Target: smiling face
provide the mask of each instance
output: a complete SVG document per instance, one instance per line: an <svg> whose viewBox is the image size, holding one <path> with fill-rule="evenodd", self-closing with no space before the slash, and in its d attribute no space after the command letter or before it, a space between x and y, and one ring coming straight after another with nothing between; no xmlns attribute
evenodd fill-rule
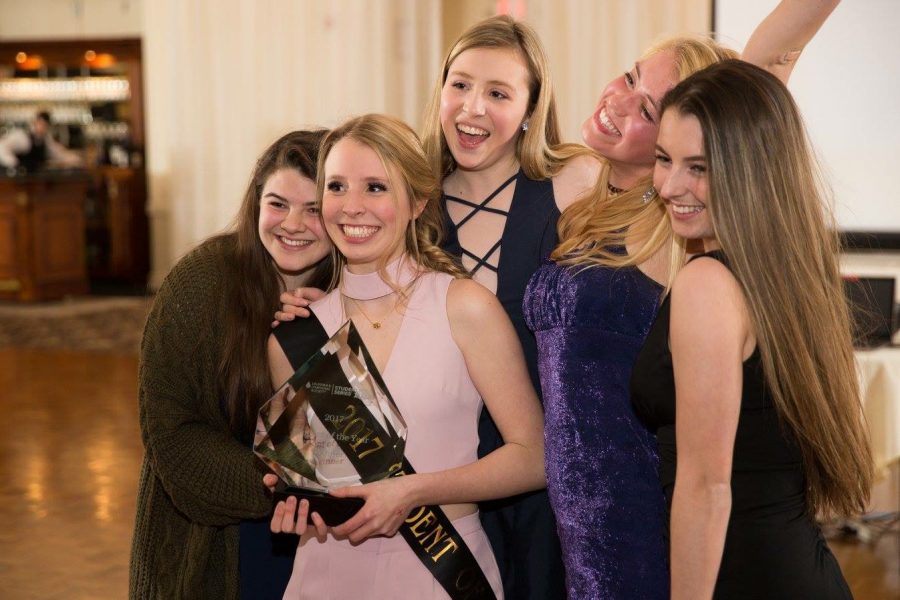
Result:
<svg viewBox="0 0 900 600"><path fill-rule="evenodd" d="M519 50L503 48L471 48L459 54L451 64L441 92L440 118L443 134L459 169L474 171L496 168L508 171L516 164L516 145L528 109L530 76L524 59Z"/></svg>
<svg viewBox="0 0 900 600"><path fill-rule="evenodd" d="M349 270L355 273L370 273L400 257L405 249L404 241L407 228L413 216L410 202L403 179L395 168L387 169L378 154L370 147L351 138L343 138L332 147L324 163L324 188L322 202L322 211L326 232L345 259ZM415 210L420 213L424 203L416 203Z"/></svg>
<svg viewBox="0 0 900 600"><path fill-rule="evenodd" d="M285 278L289 288L300 283L304 275L330 252L331 245L324 232L316 206L316 183L291 168L283 168L276 171L266 180L261 193L258 232L261 242L274 261L279 271Z"/></svg>
<svg viewBox="0 0 900 600"><path fill-rule="evenodd" d="M617 177L615 183L623 187L631 187L633 180L648 174L653 166L655 145L659 129L659 103L667 91L675 85L677 78L674 52L670 50L657 53L635 64L633 69L610 82L601 95L594 113L582 125L582 134L585 144L609 160Z"/></svg>
<svg viewBox="0 0 900 600"><path fill-rule="evenodd" d="M701 127L696 117L679 113L677 109L671 108L663 114L658 141L653 179L654 186L667 206L667 210L675 234L690 240L702 240L706 252L719 247L713 228L712 220L708 207L708 174Z"/></svg>

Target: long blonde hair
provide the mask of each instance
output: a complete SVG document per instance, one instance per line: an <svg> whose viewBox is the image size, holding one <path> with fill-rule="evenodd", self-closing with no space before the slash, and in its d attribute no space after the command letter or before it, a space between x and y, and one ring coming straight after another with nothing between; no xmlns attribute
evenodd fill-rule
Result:
<svg viewBox="0 0 900 600"><path fill-rule="evenodd" d="M808 489L807 505L810 515L847 515L864 510L873 476L873 463L860 399L848 311L839 270L840 244L834 219L824 200L829 196L818 171L799 111L787 89L775 76L746 62L732 60L710 67L676 86L664 99L662 109L696 117L701 127L709 181L708 206L716 237L746 297L769 390L782 423L794 434L802 453Z"/></svg>
<svg viewBox="0 0 900 600"><path fill-rule="evenodd" d="M404 233L404 250L421 268L450 274L458 278L464 278L469 276L457 262L439 247L444 235L439 183L427 160L419 138L407 124L397 118L380 114L366 114L348 120L332 130L323 141L319 153L317 188L317 200L321 209L325 188L325 162L331 150L342 139L351 139L372 149L378 156L390 177L392 172L399 175L400 181L390 181L392 187L405 189L412 218ZM332 288L337 283L346 260L334 246L332 252L335 267ZM381 277L399 292L404 293L390 279L385 270L387 257L379 270ZM415 216L417 201L424 201L424 207L419 216Z"/></svg>
<svg viewBox="0 0 900 600"><path fill-rule="evenodd" d="M540 180L555 176L571 157L593 154L588 149L576 144L562 144L549 64L538 36L531 27L506 15L501 15L482 20L465 31L452 46L443 62L440 75L434 87L432 97L426 111L423 135L423 145L434 170L441 180L455 170L456 164L443 133L440 120L441 93L451 65L459 55L468 50L477 48L510 49L516 51L523 59L529 74L529 102L526 114L529 129L520 133L516 142L516 156L525 174L531 179Z"/></svg>
<svg viewBox="0 0 900 600"><path fill-rule="evenodd" d="M650 173L631 189L618 195L610 195L607 186L609 174L607 169L591 192L572 204L562 215L558 224L560 244L550 257L561 264L583 267L602 266L616 267L637 266L655 255L666 243L672 243L671 227L665 213L665 208L658 196L652 192L652 177ZM677 82L710 65L739 56L736 52L719 44L708 36L696 35L668 38L654 45L646 51L640 61L662 52L673 52ZM676 241L672 247L670 262L678 266L684 261L684 246ZM631 255L623 254L616 249L625 247L626 237L638 241L639 249Z"/></svg>

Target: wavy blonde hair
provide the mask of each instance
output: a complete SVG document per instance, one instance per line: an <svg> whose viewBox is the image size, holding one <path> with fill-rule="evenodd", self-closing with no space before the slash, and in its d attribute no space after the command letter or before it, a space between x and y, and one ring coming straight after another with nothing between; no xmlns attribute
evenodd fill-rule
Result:
<svg viewBox="0 0 900 600"><path fill-rule="evenodd" d="M366 114L348 120L332 130L323 140L318 159L317 199L320 209L325 189L325 162L330 152L338 142L344 139L351 139L370 148L378 155L389 177L397 175L401 181L390 181L395 189L403 188L406 192L412 217L403 235L404 250L420 267L449 274L457 278L465 278L469 276L454 259L439 247L444 234L441 208L439 204L441 192L439 183L427 159L417 134L404 122L394 117L380 114ZM338 284L342 268L346 263L345 258L333 246L332 255L335 266L331 288ZM388 284L404 296L404 291L391 281L385 270L387 258L385 256L378 272ZM424 201L424 208L419 215L415 216L417 201Z"/></svg>
<svg viewBox="0 0 900 600"><path fill-rule="evenodd" d="M747 300L768 387L781 421L794 435L801 450L808 489L807 506L810 515L847 515L864 511L873 477L873 462L861 404L852 344L849 314L839 270L840 243L834 218L825 200L829 197L808 141L802 118L788 90L777 77L749 63L733 60L710 67L676 86L664 99L662 109L696 117L701 127L709 181L708 205L715 235Z"/></svg>
<svg viewBox="0 0 900 600"><path fill-rule="evenodd" d="M562 144L556 106L548 60L539 38L531 27L506 15L500 15L482 20L465 31L452 46L444 60L426 112L423 133L423 145L434 170L442 180L456 169L456 162L449 149L440 122L441 93L452 64L459 55L468 50L480 48L513 50L521 56L529 74L529 101L526 113L529 129L519 133L516 143L516 157L526 175L535 181L555 176L570 158L582 155L594 155L589 149L577 144Z"/></svg>
<svg viewBox="0 0 900 600"><path fill-rule="evenodd" d="M610 195L607 186L609 171L607 166L593 190L570 206L562 215L558 224L560 244L550 258L561 264L583 267L606 266L615 268L639 265L653 256L668 243L672 244L670 261L673 268L683 263L685 252L683 244L673 240L664 205L652 190L652 172L631 189L618 195ZM696 35L669 38L656 43L643 54L640 61L662 52L673 52L677 82L710 65L738 57L738 53L717 43L709 36ZM640 248L633 254L622 254L616 250L625 246L626 238L635 240Z"/></svg>

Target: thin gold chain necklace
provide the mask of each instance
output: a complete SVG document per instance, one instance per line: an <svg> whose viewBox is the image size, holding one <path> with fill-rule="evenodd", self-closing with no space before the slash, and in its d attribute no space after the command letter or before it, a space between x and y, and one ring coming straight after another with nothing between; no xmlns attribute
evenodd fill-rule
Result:
<svg viewBox="0 0 900 600"><path fill-rule="evenodd" d="M396 303L392 306L390 310L377 320L371 319L366 313L359 302L354 298L348 296L344 296L352 301L362 315L370 324L372 328L377 330L381 328L384 320L390 316L396 309Z"/></svg>

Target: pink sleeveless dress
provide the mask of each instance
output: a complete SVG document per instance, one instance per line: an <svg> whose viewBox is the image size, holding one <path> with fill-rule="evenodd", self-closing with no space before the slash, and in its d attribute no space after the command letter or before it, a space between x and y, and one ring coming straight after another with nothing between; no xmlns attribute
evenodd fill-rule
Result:
<svg viewBox="0 0 900 600"><path fill-rule="evenodd" d="M441 471L477 461L477 428L482 401L470 377L462 354L452 337L447 312L447 293L452 279L450 275L428 271L419 273L401 260L386 267L389 277L402 287L412 283L409 300L397 338L382 376L407 424L406 457L418 473ZM412 551L401 535L370 538L357 546L329 534L323 543L309 533L301 537L285 599L346 600L375 599L448 599L448 595ZM346 321L340 293L359 300L378 298L394 291L377 274L355 275L344 269L341 287L311 305L311 309L330 336ZM478 516L475 512L452 522L479 563L499 600L503 598L499 570ZM357 323L361 329L369 323Z"/></svg>

